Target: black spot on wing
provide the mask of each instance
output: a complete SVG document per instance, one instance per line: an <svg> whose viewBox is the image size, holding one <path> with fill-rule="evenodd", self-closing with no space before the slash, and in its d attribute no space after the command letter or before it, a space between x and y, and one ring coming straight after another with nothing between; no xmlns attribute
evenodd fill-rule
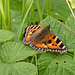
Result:
<svg viewBox="0 0 75 75"><path fill-rule="evenodd" d="M49 40L48 43L51 43L52 41L53 40Z"/></svg>
<svg viewBox="0 0 75 75"><path fill-rule="evenodd" d="M51 45L54 46L54 44Z"/></svg>
<svg viewBox="0 0 75 75"><path fill-rule="evenodd" d="M33 30L35 31L32 31L33 34L36 30Z"/></svg>
<svg viewBox="0 0 75 75"><path fill-rule="evenodd" d="M61 40L58 38L57 39L56 43L58 44Z"/></svg>
<svg viewBox="0 0 75 75"><path fill-rule="evenodd" d="M62 42L60 46L62 48L64 45Z"/></svg>
<svg viewBox="0 0 75 75"><path fill-rule="evenodd" d="M55 34L52 39L55 39L56 38Z"/></svg>

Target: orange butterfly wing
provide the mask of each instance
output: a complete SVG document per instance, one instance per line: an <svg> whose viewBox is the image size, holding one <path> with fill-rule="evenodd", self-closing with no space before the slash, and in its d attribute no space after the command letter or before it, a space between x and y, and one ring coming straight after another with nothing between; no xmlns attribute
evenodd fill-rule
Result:
<svg viewBox="0 0 75 75"><path fill-rule="evenodd" d="M34 32L39 31L37 30L41 29L42 26L34 25L32 25L28 27L26 31L25 37L22 42L25 44L30 44L30 39Z"/></svg>
<svg viewBox="0 0 75 75"><path fill-rule="evenodd" d="M30 39L34 32L35 32L42 28L44 26L40 26L36 25L35 26L31 25L33 26L30 26L27 28L25 38L23 39L23 43L26 44L30 44L31 47L36 50L48 51L55 52L60 52L62 55L62 53L67 52L67 50L65 46L60 39L56 36L54 34L49 37L48 42L47 44L46 41L42 42L41 44L39 43L30 43ZM37 39L37 38L36 37L36 39Z"/></svg>
<svg viewBox="0 0 75 75"><path fill-rule="evenodd" d="M65 46L60 39L56 36L55 35L51 35L49 38L47 45L46 42L44 42L41 44L33 43L29 45L36 50L48 51L55 52L60 52L61 54L65 52L67 52L67 50Z"/></svg>
<svg viewBox="0 0 75 75"><path fill-rule="evenodd" d="M48 50L54 52L60 52L61 54L65 52L67 52L67 50L65 46L62 42L57 36L53 35L52 34L49 38L49 40L47 44Z"/></svg>

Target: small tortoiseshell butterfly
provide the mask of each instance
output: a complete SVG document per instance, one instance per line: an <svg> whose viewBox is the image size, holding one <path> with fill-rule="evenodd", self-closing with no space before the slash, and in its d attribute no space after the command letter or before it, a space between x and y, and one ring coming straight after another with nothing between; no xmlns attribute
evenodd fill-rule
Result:
<svg viewBox="0 0 75 75"><path fill-rule="evenodd" d="M60 52L61 54L65 52L67 52L67 50L65 46L59 38L55 35L54 34L53 32L48 29L50 29L50 25L49 25L46 27L45 27L38 25L34 25L30 26L27 28L25 36L22 42L25 44L29 44L33 49L38 50L47 51L56 52Z"/></svg>

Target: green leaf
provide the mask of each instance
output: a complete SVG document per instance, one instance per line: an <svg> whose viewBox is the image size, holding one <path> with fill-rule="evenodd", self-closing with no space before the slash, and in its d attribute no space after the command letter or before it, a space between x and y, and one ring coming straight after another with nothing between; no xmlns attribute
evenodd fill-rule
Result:
<svg viewBox="0 0 75 75"><path fill-rule="evenodd" d="M38 62L39 66L39 75L75 75L75 61L73 61L71 56L65 54L61 55L60 53L60 55L56 55L53 53L47 52L49 53L45 53L42 55L41 56Z"/></svg>
<svg viewBox="0 0 75 75"><path fill-rule="evenodd" d="M14 33L17 33L19 27L21 22L21 15L22 17L21 12L18 12L11 10L11 14L12 12L11 17L12 30Z"/></svg>
<svg viewBox="0 0 75 75"><path fill-rule="evenodd" d="M65 30L65 34L66 32L65 38L66 44L68 48L68 51L75 52L75 34L70 31L66 29ZM67 27L68 26L71 30L73 30L74 33L75 31L75 20L71 14L65 23Z"/></svg>
<svg viewBox="0 0 75 75"><path fill-rule="evenodd" d="M3 62L1 58L0 59L0 64L4 63Z"/></svg>
<svg viewBox="0 0 75 75"><path fill-rule="evenodd" d="M75 61L75 51L74 54L73 60Z"/></svg>
<svg viewBox="0 0 75 75"><path fill-rule="evenodd" d="M33 64L29 63L21 62L19 63L11 64L7 64L3 63L5 64L0 64L0 75L36 75L36 68Z"/></svg>
<svg viewBox="0 0 75 75"><path fill-rule="evenodd" d="M15 36L15 34L9 31L5 30L0 30L0 42L6 42L4 41L9 40Z"/></svg>
<svg viewBox="0 0 75 75"><path fill-rule="evenodd" d="M66 47L68 51L73 52L75 52L75 34L74 34L65 27L58 21L52 17L50 16L49 16L46 18L42 21L41 21L40 25L45 26L49 25L50 23L50 29L53 33L54 31L54 34L58 36L60 39L61 41L62 39L62 41ZM71 15L69 19L68 17L68 19L65 24L67 24L65 25L71 29L71 30L75 31L75 26L74 28L75 24L75 21Z"/></svg>
<svg viewBox="0 0 75 75"><path fill-rule="evenodd" d="M53 53L44 53L40 58L38 62L39 64L39 74L42 75L74 75L75 73L75 64L74 66L75 62L72 58L71 56L65 54L61 55L60 53L60 55L56 55ZM49 25L50 23L50 30L56 34L54 35L57 35L63 42L67 48L68 51L73 52L74 51L75 53L75 34L73 33L65 27L61 24L63 23L61 23L52 17L50 16L49 16L46 18L42 21L41 21L40 25L45 26ZM72 16L72 14L67 20L65 24L67 24L65 25L71 29L71 30L75 31L75 26L74 28L75 22L75 21Z"/></svg>
<svg viewBox="0 0 75 75"><path fill-rule="evenodd" d="M3 61L7 63L11 63L22 60L26 58L35 54L36 53L34 49L33 51L32 48L21 43L9 42L7 43L6 43L2 46L1 55Z"/></svg>
<svg viewBox="0 0 75 75"><path fill-rule="evenodd" d="M75 9L75 0L69 0L71 3L72 8Z"/></svg>
<svg viewBox="0 0 75 75"><path fill-rule="evenodd" d="M71 14L66 21L65 24L71 29L75 32L75 27L74 29L75 25L75 20L72 14Z"/></svg>

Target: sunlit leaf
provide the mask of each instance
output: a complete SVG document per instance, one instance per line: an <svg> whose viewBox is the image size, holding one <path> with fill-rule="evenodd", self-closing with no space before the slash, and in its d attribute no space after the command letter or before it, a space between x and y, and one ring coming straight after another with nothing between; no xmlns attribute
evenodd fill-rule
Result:
<svg viewBox="0 0 75 75"><path fill-rule="evenodd" d="M9 31L5 30L0 30L0 42L6 42L4 41L9 40L15 36L15 34Z"/></svg>
<svg viewBox="0 0 75 75"><path fill-rule="evenodd" d="M0 74L3 75L36 75L36 67L32 64L31 63L19 62L20 63L8 64L4 64L6 63L0 64Z"/></svg>
<svg viewBox="0 0 75 75"><path fill-rule="evenodd" d="M34 49L33 51L32 48L21 43L9 42L7 43L6 43L2 46L1 55L3 61L9 63L11 63L22 60L26 58L35 54L36 53Z"/></svg>
<svg viewBox="0 0 75 75"><path fill-rule="evenodd" d="M56 55L52 53L44 53L40 58L38 64L39 62L39 69L40 73L39 71L40 74L38 75L74 75L75 73L75 61L73 61L71 56L65 54L61 55L60 53L60 55Z"/></svg>

